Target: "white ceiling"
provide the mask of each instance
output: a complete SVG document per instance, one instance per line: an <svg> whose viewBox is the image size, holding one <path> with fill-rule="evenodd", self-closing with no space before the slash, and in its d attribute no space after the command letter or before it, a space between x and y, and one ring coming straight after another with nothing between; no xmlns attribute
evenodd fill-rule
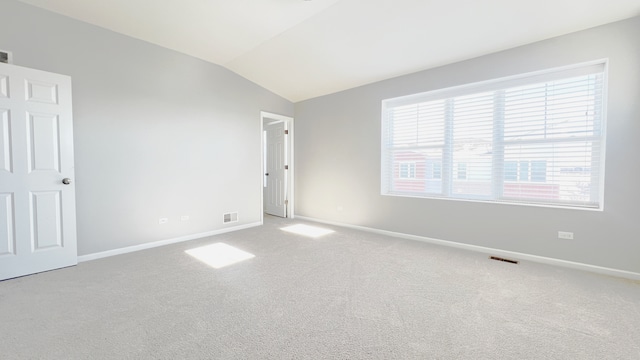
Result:
<svg viewBox="0 0 640 360"><path fill-rule="evenodd" d="M373 82L474 57L635 16L640 15L640 0L311 0L20 0L24 2L221 65L262 86L290 100L295 102Z"/></svg>

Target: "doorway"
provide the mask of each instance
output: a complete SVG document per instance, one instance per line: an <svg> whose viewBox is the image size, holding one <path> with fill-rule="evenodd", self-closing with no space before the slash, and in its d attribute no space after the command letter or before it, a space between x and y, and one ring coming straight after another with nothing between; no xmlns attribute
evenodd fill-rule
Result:
<svg viewBox="0 0 640 360"><path fill-rule="evenodd" d="M290 117L261 111L261 118L262 188L262 221L265 214L288 218L294 218L294 205L293 198L294 192L293 139L294 119Z"/></svg>

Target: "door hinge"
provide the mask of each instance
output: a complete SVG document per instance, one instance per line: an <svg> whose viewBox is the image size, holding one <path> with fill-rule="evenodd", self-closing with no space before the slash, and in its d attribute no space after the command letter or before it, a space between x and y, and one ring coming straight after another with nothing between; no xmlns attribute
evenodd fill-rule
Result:
<svg viewBox="0 0 640 360"><path fill-rule="evenodd" d="M288 205L288 200L285 200L284 203L286 205Z"/></svg>
<svg viewBox="0 0 640 360"><path fill-rule="evenodd" d="M284 168L286 170L288 170L289 169L288 165L285 165Z"/></svg>
<svg viewBox="0 0 640 360"><path fill-rule="evenodd" d="M289 131L288 130L284 130L284 134L287 135L289 134Z"/></svg>

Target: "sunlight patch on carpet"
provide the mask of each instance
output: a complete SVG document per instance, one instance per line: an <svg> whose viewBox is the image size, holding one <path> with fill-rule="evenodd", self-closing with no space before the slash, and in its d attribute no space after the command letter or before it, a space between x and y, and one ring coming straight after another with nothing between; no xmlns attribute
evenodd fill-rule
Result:
<svg viewBox="0 0 640 360"><path fill-rule="evenodd" d="M187 250L185 252L198 260L216 269L231 265L242 261L250 259L255 257L255 255L241 250L232 246L222 243L213 244Z"/></svg>
<svg viewBox="0 0 640 360"><path fill-rule="evenodd" d="M281 228L281 230L297 234L314 238L320 237L335 232L332 230L308 225L300 224L290 226Z"/></svg>

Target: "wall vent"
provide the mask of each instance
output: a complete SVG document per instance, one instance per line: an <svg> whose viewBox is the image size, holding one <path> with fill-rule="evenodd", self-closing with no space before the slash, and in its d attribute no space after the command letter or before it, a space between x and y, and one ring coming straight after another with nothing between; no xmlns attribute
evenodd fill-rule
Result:
<svg viewBox="0 0 640 360"><path fill-rule="evenodd" d="M223 223L229 223L238 222L238 212L230 212L232 213L227 213L223 214Z"/></svg>
<svg viewBox="0 0 640 360"><path fill-rule="evenodd" d="M518 261L504 258L493 256L491 256L490 259L493 260L505 262L514 264L518 264Z"/></svg>
<svg viewBox="0 0 640 360"><path fill-rule="evenodd" d="M12 56L11 52L2 50L0 50L0 63L5 63L12 64Z"/></svg>

